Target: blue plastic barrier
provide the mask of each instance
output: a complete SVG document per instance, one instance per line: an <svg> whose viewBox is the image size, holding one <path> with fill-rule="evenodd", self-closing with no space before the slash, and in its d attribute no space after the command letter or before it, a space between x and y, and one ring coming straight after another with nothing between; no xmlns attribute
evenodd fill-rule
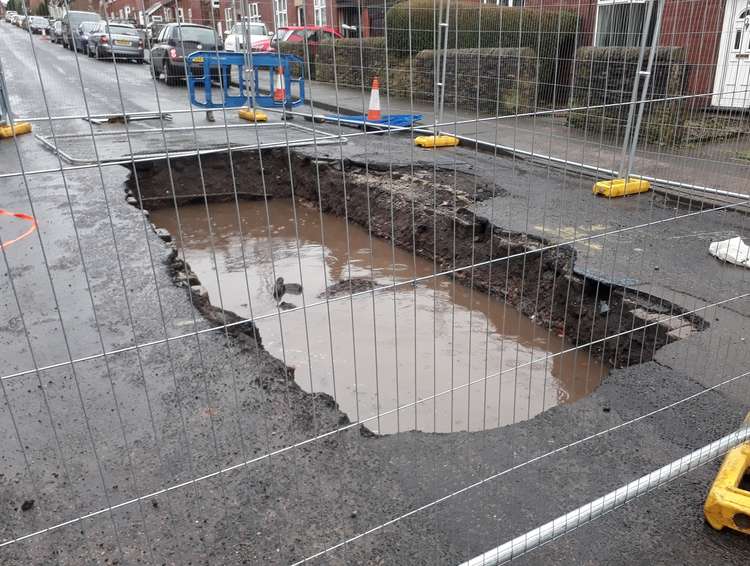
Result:
<svg viewBox="0 0 750 566"><path fill-rule="evenodd" d="M355 126L377 125L397 127L410 127L423 119L423 115L413 114L393 114L384 116L379 120L367 120L366 116L362 115L326 115L322 118L326 121L335 122Z"/></svg>
<svg viewBox="0 0 750 566"><path fill-rule="evenodd" d="M292 77L290 67L292 63L303 64L303 60L294 55L273 53L255 53L249 54L221 51L196 51L186 57L187 81L191 103L195 106L206 109L242 107L255 105L268 108L279 107L290 108L302 104L305 99L304 77ZM231 66L238 67L239 93L245 93L248 85L245 79L245 68L248 62L252 62L252 81L251 90L255 96L241 95L233 95L229 94ZM285 88L285 99L281 101L274 100L272 89L275 72L281 66ZM214 102L212 96L212 72L215 77L218 71L223 89L223 102ZM271 92L266 94L259 92L259 76L261 72L269 72ZM292 87L298 84L298 97L292 97ZM202 65L202 76L196 76L193 70ZM201 90L203 94L201 99L197 98Z"/></svg>

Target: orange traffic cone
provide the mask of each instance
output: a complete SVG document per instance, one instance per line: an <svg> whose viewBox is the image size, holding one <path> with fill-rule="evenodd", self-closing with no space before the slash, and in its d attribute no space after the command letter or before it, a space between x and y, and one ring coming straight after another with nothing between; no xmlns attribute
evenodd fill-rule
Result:
<svg viewBox="0 0 750 566"><path fill-rule="evenodd" d="M276 102L284 102L286 97L283 76L283 70L280 65L277 69L274 79L274 85L273 100Z"/></svg>
<svg viewBox="0 0 750 566"><path fill-rule="evenodd" d="M379 80L377 76L375 76L372 81L372 87L370 99L367 116L367 121L377 121L381 120L380 98L379 93Z"/></svg>

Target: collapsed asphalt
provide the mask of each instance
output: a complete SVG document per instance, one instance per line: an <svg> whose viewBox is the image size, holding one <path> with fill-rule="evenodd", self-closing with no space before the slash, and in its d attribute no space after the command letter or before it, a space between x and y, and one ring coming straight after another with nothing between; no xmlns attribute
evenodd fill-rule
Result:
<svg viewBox="0 0 750 566"><path fill-rule="evenodd" d="M438 435L407 432L382 438L370 437L355 427L205 480L0 549L4 563L291 563L488 476L596 432L610 428L747 371L748 300L739 300L700 312L711 328L657 350L652 361L612 371L593 395L574 404L555 408L528 422L484 432ZM76 364L74 373L66 366L3 380L7 396L1 418L7 432L0 481L2 541L286 447L347 422L325 396L312 397L293 386L283 365L252 343L213 331ZM125 168L109 168L1 179L4 209L35 213L46 259L35 235L7 249L0 336L4 375L34 367L26 332L38 366L114 349L208 327L184 289L174 286L166 262L170 253L141 212L124 202ZM317 563L451 564L464 560L619 486L735 429L747 408L749 383L742 380L535 462L362 538L321 558ZM521 563L677 563L746 564L750 555L748 537L711 531L702 521L702 500L719 463L713 463L521 559ZM745 230L747 219L732 212L707 213L599 239L600 248L580 242L577 270L622 280L691 310L747 291L747 273L707 257L707 237ZM651 195L619 201L594 200L585 180L575 182L552 171L503 158L495 160L465 148L455 153L458 167L508 191L476 208L506 229L562 241L570 234L592 233L685 213ZM28 35L3 27L0 42L16 114L43 115L37 77L29 69ZM42 72L53 113L81 113L82 99L71 52L42 44ZM106 63L80 60L91 113L121 110ZM58 161L29 135L0 145L0 171L20 171L17 147L25 170L56 166ZM354 137L344 149L347 158L387 164L392 154L407 159L409 139L393 136L361 144ZM145 67L118 65L127 82L127 110L154 109L153 89ZM159 87L164 102L184 106L184 90ZM12 410L29 463L29 474L10 419ZM433 155L419 152L419 158L428 164ZM34 506L23 512L23 502L34 499ZM58 297L52 297L48 272Z"/></svg>

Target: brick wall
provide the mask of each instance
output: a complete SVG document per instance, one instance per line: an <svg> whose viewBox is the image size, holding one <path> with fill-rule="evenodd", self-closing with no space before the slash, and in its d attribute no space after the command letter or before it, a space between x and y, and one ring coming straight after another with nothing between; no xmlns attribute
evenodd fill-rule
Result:
<svg viewBox="0 0 750 566"><path fill-rule="evenodd" d="M536 80L536 72L537 60L535 52L530 48L485 48L448 50L447 55L445 82L445 106L452 107L455 103L461 110L472 112L481 111L499 115L504 115L529 111L533 109ZM420 98L432 99L435 80L434 65L436 60L434 51L428 50L418 53L414 63L414 87Z"/></svg>
<svg viewBox="0 0 750 566"><path fill-rule="evenodd" d="M585 47L578 50L575 65L572 107L591 107L586 110L571 113L569 120L572 125L603 135L622 137L627 120L634 82L637 76L639 48L607 47ZM651 143L668 144L679 143L684 134L685 104L681 99L646 103L640 138ZM684 49L680 47L659 47L657 52L647 99L663 99L682 95L686 92L687 80ZM593 108L604 105L608 107Z"/></svg>

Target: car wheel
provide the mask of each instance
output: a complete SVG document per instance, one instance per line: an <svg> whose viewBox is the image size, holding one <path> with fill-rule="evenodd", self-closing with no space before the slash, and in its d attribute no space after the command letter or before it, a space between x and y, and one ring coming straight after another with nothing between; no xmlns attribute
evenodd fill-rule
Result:
<svg viewBox="0 0 750 566"><path fill-rule="evenodd" d="M165 83L169 86L176 86L179 81L179 77L177 76L170 63L167 62L164 66Z"/></svg>
<svg viewBox="0 0 750 566"><path fill-rule="evenodd" d="M89 47L87 50L87 54L89 58L93 58L94 56L94 55Z"/></svg>

